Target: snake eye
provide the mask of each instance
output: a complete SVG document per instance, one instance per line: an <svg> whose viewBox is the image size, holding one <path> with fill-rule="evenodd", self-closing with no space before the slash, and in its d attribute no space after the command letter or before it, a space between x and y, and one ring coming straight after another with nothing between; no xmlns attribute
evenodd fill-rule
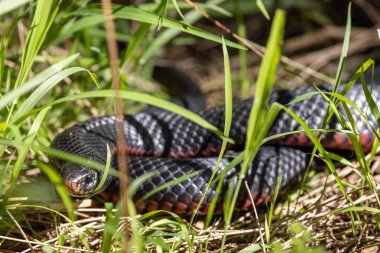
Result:
<svg viewBox="0 0 380 253"><path fill-rule="evenodd" d="M87 184L91 184L94 180L94 178L90 175L86 175L84 179L84 182Z"/></svg>

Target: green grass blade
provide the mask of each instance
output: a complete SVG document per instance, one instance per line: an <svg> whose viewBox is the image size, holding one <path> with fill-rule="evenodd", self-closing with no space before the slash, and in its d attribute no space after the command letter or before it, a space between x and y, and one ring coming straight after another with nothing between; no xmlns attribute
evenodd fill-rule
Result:
<svg viewBox="0 0 380 253"><path fill-rule="evenodd" d="M57 44L72 36L75 33L84 29L96 26L104 23L104 20L99 18L98 16L87 16L77 20L71 21L64 25L57 35L50 43L53 44Z"/></svg>
<svg viewBox="0 0 380 253"><path fill-rule="evenodd" d="M116 232L117 232L118 224L120 220L121 214L121 209L117 207L117 211L113 215L112 208L113 210L113 206L110 202L105 204L106 212L106 220L103 233L102 240L103 240L102 247L102 252L105 253L112 252L112 243L113 245L112 239Z"/></svg>
<svg viewBox="0 0 380 253"><path fill-rule="evenodd" d="M349 47L349 43L351 31L351 1L348 6L347 17L345 33L344 39L343 41L342 50L339 61L338 68L336 76L335 81L334 91L336 92L338 89L339 84L341 80L342 74L343 73L344 61L347 56Z"/></svg>
<svg viewBox="0 0 380 253"><path fill-rule="evenodd" d="M186 22L186 19L181 10L177 2L177 0L172 0L172 2L177 12L181 18L182 20Z"/></svg>
<svg viewBox="0 0 380 253"><path fill-rule="evenodd" d="M57 63L46 69L28 81L22 86L16 89L11 90L11 91L0 98L0 110L1 110L8 104L16 100L21 96L25 94L33 89L48 79L52 76L60 71L65 67L76 59L78 58L79 54L75 54Z"/></svg>
<svg viewBox="0 0 380 253"><path fill-rule="evenodd" d="M111 165L111 154L109 145L107 143L107 154L106 163L104 167L104 172L102 177L99 183L94 191L94 194L98 193L102 188L104 184L107 179L108 175L110 171Z"/></svg>
<svg viewBox="0 0 380 253"><path fill-rule="evenodd" d="M36 56L44 40L52 22L58 9L59 5L52 0L41 0L37 2L35 11L31 25L31 29L28 34L26 40L25 46L24 46L19 74L15 83L15 87L19 86L25 81L33 63Z"/></svg>
<svg viewBox="0 0 380 253"><path fill-rule="evenodd" d="M145 23L142 23L138 29L134 34L132 38L128 44L127 50L125 52L122 56L120 62L120 68L124 68L127 64L128 62L131 58L138 46L145 37L150 27L150 25Z"/></svg>
<svg viewBox="0 0 380 253"><path fill-rule="evenodd" d="M270 17L266 9L264 4L263 4L262 0L256 0L256 3L259 9L264 16L267 20L270 20Z"/></svg>
<svg viewBox="0 0 380 253"><path fill-rule="evenodd" d="M168 30L161 31L157 36L147 47L139 58L139 63L144 63L150 60L153 56L158 54L164 46L174 39L179 35L181 31L174 29L166 29ZM191 24L195 22L201 18L201 14L195 10L188 12L184 17L187 24ZM216 6L224 1L222 0L211 0L207 4L203 4L197 3L201 8L207 8L218 9ZM156 7L156 4L145 4L140 6L140 8L147 11L155 11ZM192 7L185 3L178 5L182 8L188 8Z"/></svg>
<svg viewBox="0 0 380 253"><path fill-rule="evenodd" d="M257 84L255 100L250 115L248 125L245 150L245 157L236 189L233 196L232 203L236 202L240 188L242 183L242 179L246 173L250 163L252 162L259 149L259 145L266 134L265 130L261 127L265 124L265 117L271 91L274 81L278 64L280 59L284 25L285 23L285 13L279 9L275 15L265 54L261 66ZM230 221L232 217L232 208L226 217L226 221Z"/></svg>
<svg viewBox="0 0 380 253"><path fill-rule="evenodd" d="M250 94L249 95L250 82L250 78L248 74L248 51L244 50L239 50L239 57L240 63L239 61L240 73L240 78L241 88L240 97L243 99L248 98ZM238 27L238 35L242 38L246 38L246 28L240 8L241 8L240 1L241 0L234 0L234 4L236 15L236 19Z"/></svg>
<svg viewBox="0 0 380 253"><path fill-rule="evenodd" d="M333 174L343 194L346 195L346 192L340 179L337 173L333 163L330 158L327 151L323 148L322 144L320 143L318 139L313 133L306 123L292 111L286 107L282 105L279 104L280 107L296 120L305 131L307 135L313 143L321 155L325 160L326 164L330 170Z"/></svg>
<svg viewBox="0 0 380 253"><path fill-rule="evenodd" d="M359 78L361 78L363 72L365 72L372 64L372 66L374 65L374 61L370 59L368 60L362 64L362 66L356 71L354 75L347 83L340 94L345 95L350 88L354 85Z"/></svg>
<svg viewBox="0 0 380 253"><path fill-rule="evenodd" d="M279 195L280 189L282 183L284 172L284 170L282 170L279 179L277 181L276 186L274 192L274 194L271 200L270 206L268 214L268 227L270 227L272 222L272 218L274 213L275 204L277 199Z"/></svg>
<svg viewBox="0 0 380 253"><path fill-rule="evenodd" d="M50 108L49 107L40 111L29 130L28 135L25 140L24 144L18 151L18 156L13 169L9 183L10 187L7 191L6 195L5 195L4 199L5 203L8 199L12 191L13 187L15 187L17 178L21 170L27 154L29 152L31 144L33 142L46 114Z"/></svg>
<svg viewBox="0 0 380 253"><path fill-rule="evenodd" d="M16 1L12 0L4 0L0 1L0 16L2 16L7 13L13 11L13 10L18 8L32 1L30 0L20 0Z"/></svg>
<svg viewBox="0 0 380 253"><path fill-rule="evenodd" d="M213 41L219 43L223 43L220 37L195 27L179 21L172 19L168 17L162 17L158 15L153 13L147 12L138 8L131 7L125 6L120 6L114 5L113 10L114 10L113 15L114 18L118 18L132 20L144 23L147 23L158 26L161 25L162 27L171 28L202 38ZM86 15L97 16L101 19L103 19L103 15L100 6L94 5L81 10L79 10L74 14L81 15ZM226 45L234 48L246 50L246 48L236 43L230 41L226 41Z"/></svg>
<svg viewBox="0 0 380 253"><path fill-rule="evenodd" d="M66 69L59 72L52 76L38 87L23 103L13 116L12 121L16 121L20 118L25 114L32 110L37 103L52 89L64 79L72 74L84 71L88 71L86 69L79 67L73 67Z"/></svg>
<svg viewBox="0 0 380 253"><path fill-rule="evenodd" d="M224 132L224 136L229 136L231 126L233 109L232 85L231 74L231 70L228 51L223 38L222 39L223 52L224 62L225 84L225 113ZM214 178L219 169L219 165L227 147L227 142L225 138L222 142L221 149L214 169L204 193L200 202L200 204L210 188L211 182ZM215 196L213 198L208 212L207 213L205 227L208 227L212 220L215 208L216 203L222 186L222 182L223 178L219 181Z"/></svg>
<svg viewBox="0 0 380 253"><path fill-rule="evenodd" d="M233 140L227 137L216 127L195 113L175 104L153 96L137 92L127 91L120 91L120 96L122 99L126 99L151 105L173 112L186 118L203 127L216 134L222 138L227 138L228 142L233 143ZM43 107L31 112L33 113L47 106L53 106L62 103L72 101L77 99L102 98L115 97L115 90L100 90L96 91L84 92L80 94L68 96L56 100Z"/></svg>
<svg viewBox="0 0 380 253"><path fill-rule="evenodd" d="M68 191L67 187L65 186L61 177L57 171L51 167L41 162L37 162L37 165L45 175L47 175L50 181L54 184L56 189L64 204L69 217L72 220L76 219L75 218L72 199L71 198Z"/></svg>
<svg viewBox="0 0 380 253"><path fill-rule="evenodd" d="M252 244L238 251L238 253L247 253L262 252L262 246L261 248L260 244L256 243L254 244Z"/></svg>

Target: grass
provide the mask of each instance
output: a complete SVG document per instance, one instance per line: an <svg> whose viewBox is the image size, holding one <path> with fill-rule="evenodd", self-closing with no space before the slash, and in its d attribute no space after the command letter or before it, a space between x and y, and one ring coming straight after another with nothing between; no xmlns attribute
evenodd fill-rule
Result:
<svg viewBox="0 0 380 253"><path fill-rule="evenodd" d="M350 108L358 109L343 94L337 93L347 59L351 27L350 8L348 14L344 41L335 81L334 92L324 93L319 90L296 99L293 103L314 96L323 96L330 105L325 123L335 115L352 141L358 162L346 162L349 166L342 170L336 170L333 160L340 159L325 150L314 133L333 131L326 129L310 129L301 118L286 107L276 103L268 106L270 94L278 72L278 64L284 64L281 53L285 22L285 12L278 9L272 17L268 12L273 3L266 7L258 0L259 15L270 16L272 26L256 84L256 97L250 116L245 152L234 160L230 166L242 161L243 168L235 189L231 189L229 201L225 201L224 216L214 216L212 207L205 219L195 216L185 219L173 213L159 210L140 215L135 214L133 202L127 201L130 217L123 217L120 205L105 203L98 207L91 205L84 208L79 206L87 201L76 201L70 197L58 174L49 163L49 158L56 156L100 169L101 165L47 148L59 130L89 117L114 112L111 103L116 95L111 88L110 63L107 56L102 6L87 3L41 0L36 2L22 1L17 4L4 0L0 5L9 4L7 9L2 8L1 34L0 55L0 78L2 82L0 102L0 151L3 158L0 164L0 250L50 251L57 250L100 251L105 252L125 250L125 230L130 231L128 248L133 251L170 252L177 251L202 252L208 250L250 252L264 251L321 252L333 248L327 232L321 228L332 228L333 237L346 241L346 246L354 242L364 247L378 244L379 204L376 181L372 174L373 166L380 162L374 152L366 157L359 143L355 125ZM238 59L241 70L241 89L244 96L251 88L248 84L248 60L246 46L225 38L217 32L209 32L194 25L201 17L200 13L189 5L174 0L135 6L112 6L116 23L116 39L127 44L118 64L121 75L121 86L127 89L120 92L127 113L137 112L141 104L153 105L176 113L219 135L223 141L219 162L228 143L234 141L229 138L234 90L234 73L230 59L239 48ZM333 176L312 171L305 175L304 187L310 187L306 194L311 202L297 191L281 202L276 196L266 212L259 213L259 226L252 215L236 214L233 208L240 190L244 190L243 177L261 145L270 139L265 137L276 116L282 109L297 120L315 145L315 153L322 157ZM128 75L140 75L147 80L155 59L182 34L198 43L212 43L223 59L224 74L225 129L218 129L196 114L157 97L156 92L147 93L128 82ZM243 15L248 13L247 2L235 0L233 7L221 0L211 0L197 6L219 17L228 15L237 17L241 36L245 36ZM379 123L379 110L362 78L363 87L370 110ZM369 59L357 71L347 87L362 77L362 73L375 64ZM218 175L216 168L208 186L218 185L228 169ZM152 175L148 175L131 183L131 194L143 180ZM348 117L347 123L337 109L338 104L342 105ZM356 178L357 184L350 183L349 177ZM276 195L282 193L277 188ZM312 187L319 190L316 194Z"/></svg>

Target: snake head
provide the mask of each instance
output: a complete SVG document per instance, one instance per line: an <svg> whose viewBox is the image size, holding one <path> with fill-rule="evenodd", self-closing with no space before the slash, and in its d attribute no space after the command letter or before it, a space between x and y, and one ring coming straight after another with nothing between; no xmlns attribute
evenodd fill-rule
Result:
<svg viewBox="0 0 380 253"><path fill-rule="evenodd" d="M91 194L95 193L95 190L101 179L103 175L103 172L73 163L67 163L62 166L61 171L61 175L63 179L64 183L69 190L70 194L75 197L85 197ZM108 185L107 182L111 180L106 180L106 182L100 190L101 192Z"/></svg>

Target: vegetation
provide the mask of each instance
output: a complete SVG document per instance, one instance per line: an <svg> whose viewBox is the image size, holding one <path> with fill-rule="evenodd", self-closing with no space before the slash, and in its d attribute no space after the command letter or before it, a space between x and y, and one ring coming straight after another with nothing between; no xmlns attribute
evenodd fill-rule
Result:
<svg viewBox="0 0 380 253"><path fill-rule="evenodd" d="M95 251L110 252L136 251L167 252L179 251L200 252L208 251L245 252L273 251L310 252L369 250L379 250L379 202L376 170L380 161L376 154L377 142L371 154L366 156L359 143L354 120L346 122L336 110L337 106L352 107L352 103L336 91L342 80L348 80L348 87L361 78L364 71L371 69L379 56L379 39L374 28L380 23L376 13L380 11L380 7L376 0L355 1L342 11L337 11L334 1L323 3L313 0L305 4L300 1L285 1L213 0L202 2L168 0L126 5L112 4L113 20L104 16L107 0L102 4L91 1L28 0L16 1L2 0L0 4L0 84L0 150L2 157L0 164L0 251L45 252ZM245 152L234 161L243 163L242 176L262 144L270 139L265 136L278 112L283 110L290 114L301 124L316 146L313 152L325 160L325 169L309 171L301 184L284 198L278 199L278 191L270 206L244 213L233 211L238 192L231 192L222 216L213 215L211 207L207 217L181 217L173 213L158 210L144 214L137 214L129 195L122 204L104 203L96 197L80 200L70 197L59 175L49 161L53 156L88 164L87 160L64 154L48 147L53 138L65 128L90 117L114 113L122 109L124 113L133 113L148 105L154 105L177 113L218 134L223 140L221 157L227 144L234 97L246 97L253 95L257 97L250 115ZM325 122L335 115L344 127L354 146L356 160L351 161L326 151L319 142L320 138L296 114L279 104L268 105L273 86L286 87L306 84L327 83L334 86L334 92L326 94L319 91L297 98L301 100L313 95L323 95L330 105ZM163 88L152 81L152 72L155 64L176 66L200 81L202 90L208 95L208 104L215 104L224 101L226 106L225 129L218 129L201 117L165 100L168 96ZM379 110L366 89L369 109L378 120ZM113 60L110 46L116 39L119 51ZM137 180L130 184L130 193L135 188ZM241 178L237 188L245 189ZM113 102L122 99L122 107ZM96 168L103 168L99 164L89 163ZM336 166L336 159L343 165ZM127 206L129 217L125 216Z"/></svg>

